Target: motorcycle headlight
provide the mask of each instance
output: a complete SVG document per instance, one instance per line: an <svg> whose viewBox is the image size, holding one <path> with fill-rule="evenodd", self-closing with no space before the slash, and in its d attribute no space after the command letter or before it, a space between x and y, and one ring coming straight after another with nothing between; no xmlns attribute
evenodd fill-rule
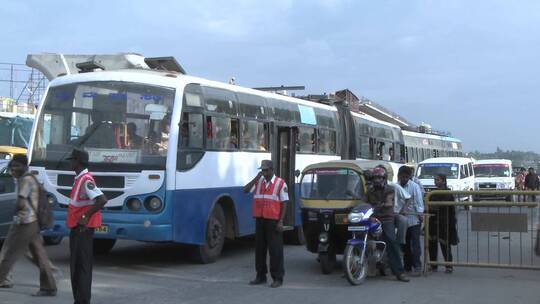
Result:
<svg viewBox="0 0 540 304"><path fill-rule="evenodd" d="M349 223L357 223L361 222L364 217L364 213L360 212L351 212L350 214L349 212L348 219Z"/></svg>

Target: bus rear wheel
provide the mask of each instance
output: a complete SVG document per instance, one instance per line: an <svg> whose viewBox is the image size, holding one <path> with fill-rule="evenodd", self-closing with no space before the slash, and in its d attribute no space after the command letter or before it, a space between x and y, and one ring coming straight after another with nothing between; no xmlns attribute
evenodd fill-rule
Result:
<svg viewBox="0 0 540 304"><path fill-rule="evenodd" d="M208 220L206 232L205 244L194 247L193 257L196 262L203 264L211 263L215 262L220 255L225 241L226 225L225 215L223 209L220 205L216 205L213 210Z"/></svg>
<svg viewBox="0 0 540 304"><path fill-rule="evenodd" d="M94 255L104 255L109 253L115 245L116 239L94 239L93 242L93 251Z"/></svg>

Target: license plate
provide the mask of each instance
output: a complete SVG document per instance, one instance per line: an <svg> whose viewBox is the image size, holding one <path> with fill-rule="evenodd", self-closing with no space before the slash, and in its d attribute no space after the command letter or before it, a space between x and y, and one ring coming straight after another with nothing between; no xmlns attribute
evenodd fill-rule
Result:
<svg viewBox="0 0 540 304"><path fill-rule="evenodd" d="M348 231L367 231L368 229L368 227L366 226L349 226L348 229Z"/></svg>
<svg viewBox="0 0 540 304"><path fill-rule="evenodd" d="M97 228L95 228L95 233L107 233L109 232L108 227L109 226L103 225Z"/></svg>

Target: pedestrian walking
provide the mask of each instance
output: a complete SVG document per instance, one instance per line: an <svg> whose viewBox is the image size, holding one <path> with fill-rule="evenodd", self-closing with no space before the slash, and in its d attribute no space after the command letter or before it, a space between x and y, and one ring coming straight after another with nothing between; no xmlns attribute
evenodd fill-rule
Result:
<svg viewBox="0 0 540 304"><path fill-rule="evenodd" d="M422 267L421 260L421 253L422 255L420 240L422 218L420 214L424 212L424 208L423 195L420 186L411 179L412 175L412 170L406 166L399 167L398 174L399 183L411 196L410 202L399 201L396 208L399 213L406 216L407 220L406 241L405 245L402 246L403 252L404 268L406 272L411 272L411 275L418 276L421 274Z"/></svg>
<svg viewBox="0 0 540 304"><path fill-rule="evenodd" d="M56 266L49 260L49 266L52 272L55 281L58 281L62 279L63 275L62 270ZM27 260L34 265L39 268L39 263L40 263L39 259L36 256L35 257L29 249L24 255ZM13 283L13 278L12 271L5 277L7 278L3 281L8 285L12 285ZM43 240L39 241L43 244ZM42 239L42 237L40 234L40 238Z"/></svg>
<svg viewBox="0 0 540 304"><path fill-rule="evenodd" d="M391 270L398 280L403 282L407 282L410 280L405 276L401 258L399 242L396 237L396 228L394 215L395 195L395 188L387 184L387 174L385 170L379 167L373 168L372 176L373 182L367 193L367 202L374 207L374 216L381 221L383 233L383 238L387 246L388 256Z"/></svg>
<svg viewBox="0 0 540 304"><path fill-rule="evenodd" d="M289 199L287 185L283 179L274 175L273 164L271 160L263 160L259 169L261 170L254 179L244 186L243 192L247 193L250 192L254 194L253 205L253 216L256 222L256 254L255 258L256 270L256 278L249 283L253 285L263 284L267 282L267 252L269 253L270 259L270 273L273 280L271 287L275 288L279 287L283 284L284 270L283 237L284 224L283 223L286 212Z"/></svg>
<svg viewBox="0 0 540 304"><path fill-rule="evenodd" d="M433 206L428 210L432 215L429 219L429 255L430 261L434 262L438 260L438 248L440 244L443 257L446 262L452 262L453 260L451 245L457 245L459 241L457 230L457 222L455 206ZM434 178L434 182L437 187L437 190L450 190L447 185L446 175L440 174ZM430 201L444 201L453 202L455 197L451 194L439 194L431 196ZM446 266L446 273L453 273L453 266ZM433 271L437 271L437 266L432 264L431 269Z"/></svg>
<svg viewBox="0 0 540 304"><path fill-rule="evenodd" d="M56 283L51 270L51 264L45 251L38 221L38 216L37 212L38 208L40 186L36 178L31 175L28 171L28 160L26 155L15 155L9 163L8 167L12 176L16 179L17 191L16 212L11 225L0 254L0 287L5 288L11 288L13 285L10 280L10 273L16 261L29 250L40 270L40 290L33 296L55 296L57 292Z"/></svg>
<svg viewBox="0 0 540 304"><path fill-rule="evenodd" d="M533 191L535 191L540 190L540 180L534 169L535 168L530 167L528 171L528 173L525 178L525 186L526 190ZM532 202L536 202L536 195L531 195L531 200Z"/></svg>
<svg viewBox="0 0 540 304"><path fill-rule="evenodd" d="M70 234L70 263L71 281L73 296L76 304L89 304L91 299L92 274L93 262L93 241L94 229L101 226L101 215L100 210L107 202L106 197L96 185L93 177L87 169L89 160L88 154L85 150L74 149L68 158L71 162L71 167L75 171L76 175L70 197L70 201L66 223L67 227L71 229Z"/></svg>
<svg viewBox="0 0 540 304"><path fill-rule="evenodd" d="M526 169L522 167L520 170L520 172L516 175L515 180L515 189L519 191L524 191L525 189L525 185ZM517 197L518 198L518 202L525 202L526 200L525 196L520 194L518 194Z"/></svg>

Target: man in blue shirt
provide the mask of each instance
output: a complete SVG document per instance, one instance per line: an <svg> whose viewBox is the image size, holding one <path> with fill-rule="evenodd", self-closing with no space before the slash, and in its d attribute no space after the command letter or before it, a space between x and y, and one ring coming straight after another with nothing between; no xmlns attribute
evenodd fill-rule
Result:
<svg viewBox="0 0 540 304"><path fill-rule="evenodd" d="M420 275L421 271L421 263L420 259L421 255L420 237L422 218L420 214L424 212L423 195L420 186L411 180L412 174L412 170L406 166L402 166L398 171L398 176L399 184L409 193L411 197L409 201L399 200L396 203L395 210L396 212L406 216L407 220L406 244L402 247L404 255L404 267L406 271L412 271L412 275Z"/></svg>

